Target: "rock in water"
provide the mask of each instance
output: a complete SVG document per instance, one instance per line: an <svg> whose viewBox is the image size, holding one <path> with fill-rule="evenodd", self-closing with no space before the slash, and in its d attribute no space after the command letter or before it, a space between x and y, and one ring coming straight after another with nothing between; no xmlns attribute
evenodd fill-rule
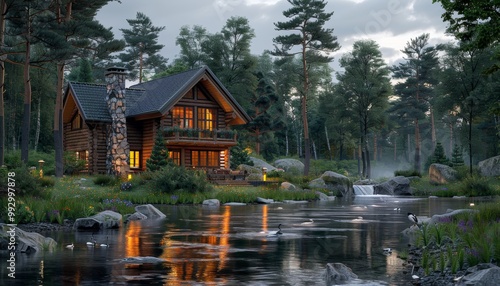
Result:
<svg viewBox="0 0 500 286"><path fill-rule="evenodd" d="M328 263L327 265L325 277L326 283L327 285L338 284L345 284L345 283L358 278L358 276L357 275L353 273L351 269L345 265L341 263Z"/></svg>

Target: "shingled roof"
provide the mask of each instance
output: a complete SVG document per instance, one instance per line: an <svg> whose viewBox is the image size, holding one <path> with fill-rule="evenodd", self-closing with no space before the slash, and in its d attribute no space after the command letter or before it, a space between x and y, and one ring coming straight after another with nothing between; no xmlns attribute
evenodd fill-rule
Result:
<svg viewBox="0 0 500 286"><path fill-rule="evenodd" d="M126 113L126 117L133 117L146 114L157 113L163 114L169 110L182 95L183 95L207 73L213 78L218 87L222 89L231 103L249 120L249 118L240 106L223 86L213 73L208 67L204 66L199 68L194 69L173 75L138 84L126 89L125 93L127 106ZM72 93L85 121L91 121L111 122L111 118L107 109L106 100L106 86L103 84L92 84L86 83L70 82L68 88Z"/></svg>

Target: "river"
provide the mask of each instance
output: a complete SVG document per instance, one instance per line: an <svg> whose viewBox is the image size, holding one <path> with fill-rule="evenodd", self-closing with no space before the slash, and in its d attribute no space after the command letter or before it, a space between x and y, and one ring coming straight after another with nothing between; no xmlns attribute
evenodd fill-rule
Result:
<svg viewBox="0 0 500 286"><path fill-rule="evenodd" d="M131 222L116 230L103 230L92 234L98 244L107 243L109 247L87 247L86 242L91 241L92 232L61 232L45 234L59 242L56 252L17 255L15 279L8 277L6 258L0 261L0 285L197 285L325 285L324 274L327 263L340 262L350 267L359 278L352 283L362 285L405 285L411 280L410 273L403 274L402 260L396 257L399 251L405 251L407 242L401 235L401 231L410 226L406 213L411 212L423 217L443 213L447 210L467 207L474 199L393 197L387 196L357 196L352 200L343 200L289 204L278 203L265 205L227 206L212 208L200 206L156 206L168 216L164 220ZM128 263L123 258L148 256L163 259L162 263ZM276 237L269 237L268 232L277 230L280 223L283 234ZM389 256L382 251L387 246L394 250ZM72 243L74 248L68 249L64 246Z"/></svg>

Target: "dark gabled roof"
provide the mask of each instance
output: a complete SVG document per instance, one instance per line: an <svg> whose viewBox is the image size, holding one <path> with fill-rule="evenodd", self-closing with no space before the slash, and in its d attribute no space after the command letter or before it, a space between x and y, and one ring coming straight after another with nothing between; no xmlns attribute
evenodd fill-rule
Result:
<svg viewBox="0 0 500 286"><path fill-rule="evenodd" d="M67 88L71 89L72 93L85 121L93 121L112 122L107 108L106 97L107 93L105 84L98 84L74 82L70 82ZM137 102L140 97L144 94L144 90L134 89L126 89L126 103L127 109L126 114L128 117L129 111Z"/></svg>
<svg viewBox="0 0 500 286"><path fill-rule="evenodd" d="M211 77L219 89L225 93L226 98L248 122L250 118L208 67L204 66L199 68L194 69L177 74L134 85L126 89L125 93L127 109L126 110L126 117L133 117L141 115L156 113L164 114L194 85L204 77L206 73ZM86 83L70 82L66 94L70 89L85 121L92 121L111 122L111 118L107 109L106 96L106 86L103 84L92 84Z"/></svg>
<svg viewBox="0 0 500 286"><path fill-rule="evenodd" d="M177 74L169 76L138 84L131 87L145 90L145 94L140 98L135 106L131 110L130 115L132 116L157 112L164 113L166 108L171 105L188 90L195 80L205 72L205 67L194 69Z"/></svg>

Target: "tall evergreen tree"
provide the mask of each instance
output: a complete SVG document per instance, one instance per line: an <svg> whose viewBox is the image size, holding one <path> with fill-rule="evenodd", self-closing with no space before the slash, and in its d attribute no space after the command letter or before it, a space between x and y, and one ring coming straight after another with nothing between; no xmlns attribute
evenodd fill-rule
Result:
<svg viewBox="0 0 500 286"><path fill-rule="evenodd" d="M473 143L472 125L477 115L484 109L481 105L488 102L486 92L480 91L480 87L484 86L487 81L484 71L489 67L492 53L490 49L463 49L465 47L449 45L444 48L446 53L443 59L443 69L439 76L441 81L440 88L442 94L439 99L438 103L441 108L462 118L468 128L467 134L470 173L472 174ZM465 42L461 45L467 45Z"/></svg>
<svg viewBox="0 0 500 286"><path fill-rule="evenodd" d="M158 27L153 25L151 19L143 13L137 11L136 19L127 19L128 24L131 26L131 29L120 29L123 33L127 48L125 52L119 55L120 60L126 64L126 67L129 71L129 78L133 80L138 78L141 83L147 73L155 73L160 72L165 69L167 60L159 54L164 45L158 43L159 33L165 29L165 26Z"/></svg>
<svg viewBox="0 0 500 286"><path fill-rule="evenodd" d="M429 111L429 104L436 81L436 77L435 73L438 66L437 52L434 47L429 46L429 34L422 34L422 35L410 40L402 51L406 57L404 62L392 67L393 77L404 81L395 85L395 92L398 98L394 101L392 110L396 113L399 118L405 118L413 121L415 136L415 144L414 167L415 171L421 171L421 138L420 121L426 117L426 112Z"/></svg>
<svg viewBox="0 0 500 286"><path fill-rule="evenodd" d="M271 85L261 72L256 74L259 81L257 87L251 100L253 104L254 108L248 112L252 120L248 125L248 129L251 135L255 139L256 152L259 156L261 151L261 142L273 131L283 127L283 112L282 105L278 103L279 98Z"/></svg>
<svg viewBox="0 0 500 286"><path fill-rule="evenodd" d="M240 104L247 110L252 108L247 95L252 93L255 89L257 80L254 73L256 64L256 58L250 54L251 41L255 37L254 30L251 28L247 19L243 17L231 17L226 22L220 33L210 35L203 45L203 51L206 55L206 63L213 71Z"/></svg>
<svg viewBox="0 0 500 286"><path fill-rule="evenodd" d="M442 15L442 19L450 24L446 30L462 42L468 43L461 47L466 50L474 50L488 48L498 44L500 39L500 5L497 1L483 0L477 0L473 1L465 0L433 0L433 3L439 2L445 11ZM493 58L496 61L490 62L489 71L491 72L499 70L500 50L496 49Z"/></svg>
<svg viewBox="0 0 500 286"><path fill-rule="evenodd" d="M297 54L301 55L303 75L302 81L303 85L301 92L301 111L303 124L305 151L304 174L308 176L310 165L310 159L311 155L309 129L307 114L307 103L310 85L309 70L311 64L330 62L332 59L328 54L339 49L340 47L335 36L333 36L333 29L324 28L324 26L334 13L325 13L325 8L327 3L323 0L286 0L293 6L282 13L290 20L286 22L279 22L275 23L276 30L281 31L293 32L289 34L279 36L273 39L275 46L274 54L280 56L291 56ZM295 47L299 47L299 51L291 51Z"/></svg>
<svg viewBox="0 0 500 286"><path fill-rule="evenodd" d="M194 25L192 29L188 26L183 26L180 30L179 35L176 39L176 45L180 46L180 57L178 60L189 69L192 69L196 67L200 66L206 62L206 55L203 51L203 46L208 39L209 36L207 30L203 27L198 25Z"/></svg>
<svg viewBox="0 0 500 286"><path fill-rule="evenodd" d="M98 10L108 3L115 0L90 0L85 2L74 0L61 0L54 3L52 7L54 16L52 20L50 29L45 29L46 33L50 36L46 44L52 52L52 56L57 67L57 78L56 101L54 113L54 141L56 168L56 176L61 177L64 171L63 162L63 120L62 116L63 102L63 94L64 76L67 62L79 56L88 56L88 49L92 49L101 58L112 53L123 49L124 43L121 41L114 40L114 36L110 29L105 28L95 20L95 16Z"/></svg>
<svg viewBox="0 0 500 286"><path fill-rule="evenodd" d="M385 64L378 46L375 42L371 41L358 41L354 43L352 52L345 55L340 59L340 65L346 70L342 73L338 73L337 78L339 81L339 91L341 91L349 103L348 109L351 111L359 125L360 143L362 150L362 176L366 178L371 178L371 173L370 154L367 141L370 130L374 127L380 126L384 119L384 112L387 108L388 103L388 99L391 94L391 88L388 68Z"/></svg>
<svg viewBox="0 0 500 286"><path fill-rule="evenodd" d="M159 129L156 136L155 141L150 158L146 162L146 166L148 171L153 171L151 172L157 171L169 165L168 154L165 144L163 136L163 132Z"/></svg>

